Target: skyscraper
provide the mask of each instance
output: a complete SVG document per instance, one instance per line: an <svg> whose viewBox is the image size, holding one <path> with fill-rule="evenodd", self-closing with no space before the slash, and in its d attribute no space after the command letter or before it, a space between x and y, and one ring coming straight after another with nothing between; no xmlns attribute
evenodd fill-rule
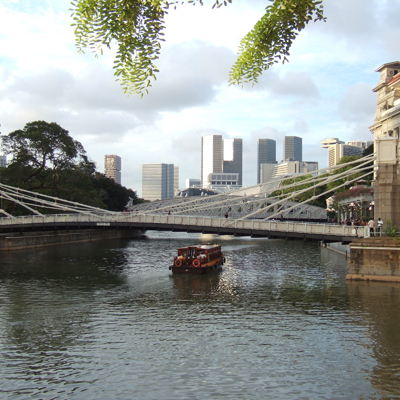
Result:
<svg viewBox="0 0 400 400"><path fill-rule="evenodd" d="M345 156L355 156L362 155L364 150L368 147L374 142L370 141L357 141L345 142L341 141L337 138L330 138L321 142L321 148L328 148L328 166L330 169L339 163L340 159Z"/></svg>
<svg viewBox="0 0 400 400"><path fill-rule="evenodd" d="M206 188L208 184L208 175L215 172L216 173L223 172L223 144L222 135L206 135L202 136L201 143L201 187Z"/></svg>
<svg viewBox="0 0 400 400"><path fill-rule="evenodd" d="M104 170L104 174L108 177L114 180L116 183L121 184L121 157L120 157L116 155L105 155Z"/></svg>
<svg viewBox="0 0 400 400"><path fill-rule="evenodd" d="M295 136L285 136L284 138L283 161L302 161L302 138Z"/></svg>
<svg viewBox="0 0 400 400"><path fill-rule="evenodd" d="M142 195L143 199L152 201L157 200L162 200L172 198L174 197L174 178L175 170L173 164L150 163L142 165Z"/></svg>
<svg viewBox="0 0 400 400"><path fill-rule="evenodd" d="M238 186L242 187L242 182L243 148L243 142L241 138L236 138L232 139L224 139L223 143L224 147L223 173L235 173L239 174L238 179Z"/></svg>
<svg viewBox="0 0 400 400"><path fill-rule="evenodd" d="M237 182L238 186L242 187L242 160L243 148L242 139L222 139L222 135L207 135L202 137L201 148L201 188L207 188L210 183L210 174L222 173L235 174L239 174ZM232 177L228 179L232 180Z"/></svg>
<svg viewBox="0 0 400 400"><path fill-rule="evenodd" d="M174 195L178 192L179 188L179 166L174 166Z"/></svg>
<svg viewBox="0 0 400 400"><path fill-rule="evenodd" d="M271 139L258 139L257 146L257 183L260 184L260 172L261 164L267 163L270 164L276 163L276 141Z"/></svg>

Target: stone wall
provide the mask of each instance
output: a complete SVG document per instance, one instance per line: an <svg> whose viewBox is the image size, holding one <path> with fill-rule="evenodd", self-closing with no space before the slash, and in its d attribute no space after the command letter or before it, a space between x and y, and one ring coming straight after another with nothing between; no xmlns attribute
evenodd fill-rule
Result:
<svg viewBox="0 0 400 400"><path fill-rule="evenodd" d="M400 224L400 209L398 205L400 202L400 186L398 165L380 164L377 176L377 179L374 183L375 211L374 209L375 223L380 217L384 223L385 228L387 220L391 220L392 224L399 226Z"/></svg>
<svg viewBox="0 0 400 400"><path fill-rule="evenodd" d="M350 256L348 269L348 273L345 279L356 280L391 281L400 282L400 238L380 237L370 237L372 238L356 239L350 244Z"/></svg>
<svg viewBox="0 0 400 400"><path fill-rule="evenodd" d="M0 235L0 251L6 251L30 248L47 246L99 240L119 238L139 237L144 233L140 230L136 230L101 229L96 230L91 230L64 231L44 232L34 232L19 234Z"/></svg>

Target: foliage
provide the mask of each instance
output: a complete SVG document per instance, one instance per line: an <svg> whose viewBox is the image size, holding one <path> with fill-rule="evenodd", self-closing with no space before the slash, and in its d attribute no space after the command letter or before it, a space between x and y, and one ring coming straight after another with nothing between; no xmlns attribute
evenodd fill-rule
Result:
<svg viewBox="0 0 400 400"><path fill-rule="evenodd" d="M266 7L266 12L253 28L242 40L240 44L238 58L231 70L230 75L230 84L240 84L246 82L256 82L261 73L280 61L284 63L288 61L289 51L294 40L300 31L311 21L325 20L323 13L322 1L310 0L274 0L272 5Z"/></svg>
<svg viewBox="0 0 400 400"><path fill-rule="evenodd" d="M326 185L315 187L313 182L309 182L299 185L299 182L306 180L311 178L311 175L306 175L304 176L296 177L284 180L282 183L282 188L279 190L271 194L272 198L277 196L281 197L285 197L291 193L310 188L310 190L306 191L291 198L291 200L301 203L314 196L317 196L321 194L326 191ZM308 202L308 204L325 208L326 206L326 197L329 197L329 195L319 197L312 201ZM296 183L297 184L295 187L285 188L285 186L291 185Z"/></svg>
<svg viewBox="0 0 400 400"><path fill-rule="evenodd" d="M110 47L113 41L118 47L114 63L115 75L122 85L125 92L143 95L151 84L151 79L155 80L158 69L154 63L159 57L165 26L164 18L171 6L177 7L178 1L158 0L132 0L128 1L102 0L75 0L71 3L76 37L76 43L79 52L89 49L97 55L103 53L103 47ZM262 72L279 61L286 62L293 41L301 30L312 20L324 20L322 0L270 0L273 4L266 7L266 12L251 31L241 40L238 58L230 73L230 84L238 84L249 81L254 83ZM213 0L213 9L232 2L232 0ZM187 3L203 5L203 0L186 0Z"/></svg>
<svg viewBox="0 0 400 400"><path fill-rule="evenodd" d="M97 173L91 177L91 181L94 188L99 195L100 195L103 202L106 206L108 210L115 211L123 211L130 198L134 199L133 200L133 205L144 201L142 199L138 199L134 191L126 188L116 183L110 178L107 177L103 174Z"/></svg>
<svg viewBox="0 0 400 400"><path fill-rule="evenodd" d="M4 154L12 155L12 160L6 168L0 168L0 182L12 186L92 206L115 211L123 211L129 199L133 198L133 203L141 202L133 191L118 184L104 175L95 172L95 163L89 160L81 143L73 139L68 132L55 123L48 123L44 121L37 121L26 124L24 129L15 131L1 137L1 147ZM3 200L2 206L8 213L18 215L25 214L26 210L12 202ZM41 213L50 212L41 209Z"/></svg>
<svg viewBox="0 0 400 400"><path fill-rule="evenodd" d="M392 237L396 237L397 233L397 226L393 224L392 224L391 220L387 220L387 225L385 230L385 234L388 236Z"/></svg>
<svg viewBox="0 0 400 400"><path fill-rule="evenodd" d="M355 179L357 176L361 176L365 173L360 172L355 174L351 174L349 177L345 176L340 179L334 181L327 184L327 189L330 190L342 185L346 184L347 181ZM348 163L359 159L363 156L344 156L339 161L338 165ZM358 163L354 163L335 170L334 174L341 174L359 165ZM348 189L346 185L337 189L337 192L347 191ZM350 185L354 185L354 182L348 184Z"/></svg>
<svg viewBox="0 0 400 400"><path fill-rule="evenodd" d="M68 169L75 168L78 164L91 169L91 164L81 143L75 140L69 135L68 131L62 128L57 123L48 123L44 121L35 121L26 124L23 129L14 131L6 135L1 137L1 148L4 154L13 156L9 168L2 172L5 177L6 181L10 179L20 187L28 190L43 189L50 189L52 195L56 195L57 188L62 178L61 171Z"/></svg>
<svg viewBox="0 0 400 400"><path fill-rule="evenodd" d="M364 150L362 156L365 157L374 153L374 141L369 147Z"/></svg>

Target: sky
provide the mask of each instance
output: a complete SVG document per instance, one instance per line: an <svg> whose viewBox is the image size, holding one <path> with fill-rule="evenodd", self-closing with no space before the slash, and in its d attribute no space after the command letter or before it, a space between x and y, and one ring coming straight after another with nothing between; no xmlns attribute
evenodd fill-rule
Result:
<svg viewBox="0 0 400 400"><path fill-rule="evenodd" d="M327 166L327 150L320 147L320 141L333 137L343 140L374 140L368 128L373 124L377 95L371 91L380 79L376 69L385 63L400 60L400 26L397 19L400 14L400 0L323 0L327 22L310 23L300 34L292 47L288 64L277 64L263 74L255 86L228 86L229 69L234 62L240 40L260 18L269 2L265 0L234 0L229 6L211 10L212 1L205 0L203 7L186 4L170 11L166 21L165 40L157 65L160 71L148 94L143 97L125 94L113 75L114 47L96 59L89 51L82 55L77 53L69 1L64 0L2 0L0 8L0 130L3 135L23 127L26 123L38 120L57 123L69 132L72 137L82 143L90 159L96 163L98 171L104 172L104 154L118 154L122 159L122 185L142 193L142 163L167 163L180 167L180 188L184 188L187 178L200 178L201 158L201 135L220 134L225 138L243 138L243 184L248 187L257 183L257 138L269 138L277 141L277 161L283 160L283 136L298 136L303 138L303 161L318 161L321 169Z"/></svg>

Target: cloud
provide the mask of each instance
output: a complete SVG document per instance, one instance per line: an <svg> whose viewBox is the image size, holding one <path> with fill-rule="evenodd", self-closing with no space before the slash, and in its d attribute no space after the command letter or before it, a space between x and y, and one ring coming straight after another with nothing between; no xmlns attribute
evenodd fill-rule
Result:
<svg viewBox="0 0 400 400"><path fill-rule="evenodd" d="M359 82L356 84L348 87L343 97L339 100L337 112L340 117L346 122L350 135L349 139L358 140L371 140L370 131L368 130L368 126L372 125L376 106L376 101L375 96L371 96L371 87L363 82Z"/></svg>
<svg viewBox="0 0 400 400"><path fill-rule="evenodd" d="M62 125L69 126L77 130L78 134L103 135L112 138L111 131L116 141L129 132L135 134L134 128L142 124L153 125L162 118L164 112L177 112L194 107L199 107L212 103L218 91L217 87L225 81L233 53L228 49L197 42L190 45L184 44L167 47L162 67L162 71L149 94L141 99L137 96L127 97L114 79L110 67L100 62L93 62L76 73L66 69L50 67L29 72L18 70L4 69L1 74L7 78L1 87L2 96L10 105L10 114L3 111L3 119L11 123L13 119L11 114L21 116L29 112L24 123L34 120L45 120L56 121ZM4 125L11 130L20 128L13 123Z"/></svg>
<svg viewBox="0 0 400 400"><path fill-rule="evenodd" d="M282 97L289 97L300 98L304 100L313 102L321 97L319 91L313 80L307 72L301 71L291 71L283 73L281 77L277 71L272 69L266 71L259 79L259 83L252 87L246 84L245 89L251 91L259 91L261 90L269 92L274 95Z"/></svg>

